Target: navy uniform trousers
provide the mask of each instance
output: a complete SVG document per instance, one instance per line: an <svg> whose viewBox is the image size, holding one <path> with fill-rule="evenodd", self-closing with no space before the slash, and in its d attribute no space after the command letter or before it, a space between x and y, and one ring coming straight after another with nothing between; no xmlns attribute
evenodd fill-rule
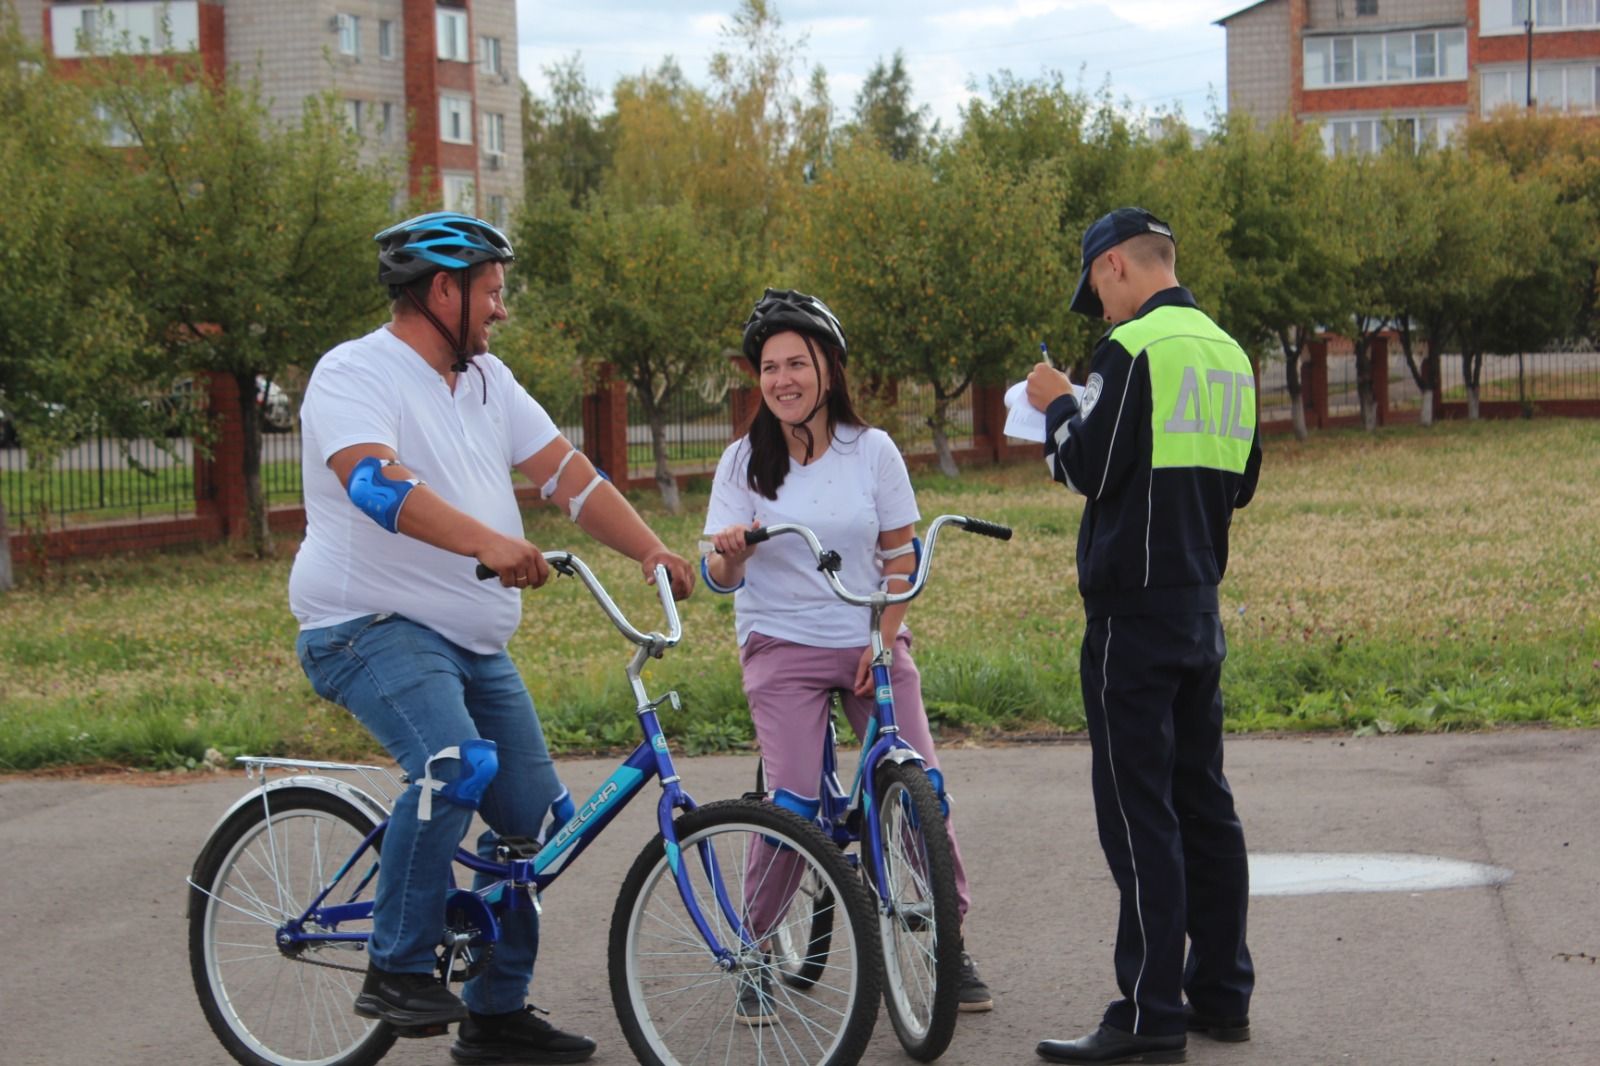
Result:
<svg viewBox="0 0 1600 1066"><path fill-rule="evenodd" d="M1184 1032L1183 996L1200 1013L1227 1018L1245 1018L1255 978L1245 939L1249 873L1244 838L1223 768L1220 675L1227 648L1218 614L1120 616L1090 619L1083 639L1080 670L1093 756L1092 782L1100 841L1121 896L1114 964L1121 998L1108 1006L1103 1022L1123 1031L1144 1035L1170 1035Z"/></svg>

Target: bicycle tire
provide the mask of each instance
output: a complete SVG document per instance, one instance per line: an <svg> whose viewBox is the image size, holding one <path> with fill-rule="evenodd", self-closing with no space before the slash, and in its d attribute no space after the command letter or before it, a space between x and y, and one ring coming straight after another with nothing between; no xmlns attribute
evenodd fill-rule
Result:
<svg viewBox="0 0 1600 1066"><path fill-rule="evenodd" d="M684 909L663 839L658 835L639 854L624 881L613 912L608 948L610 987L619 1023L638 1061L648 1066L692 1066L700 1061L746 1065L786 1062L811 1066L850 1066L861 1059L875 1024L881 990L881 961L870 898L838 850L813 824L766 801L724 800L681 815L676 822L680 859L689 865L699 909L724 945L739 952L740 958L731 971L719 967ZM758 945L742 947L738 931L717 901L707 872L707 855L714 856L725 897L738 909L741 923L748 920L747 889L769 883L768 875L800 877L814 873L843 913L834 914L826 974L804 992L772 979L779 974L772 960ZM767 1018L758 1024L743 1019L736 1005L760 987ZM768 930L754 930L764 940L773 935L770 921L804 923L808 929L813 915L791 914L787 902L764 905L781 913L770 920ZM783 867L772 858L789 852Z"/></svg>
<svg viewBox="0 0 1600 1066"><path fill-rule="evenodd" d="M834 901L830 892L819 882L809 878L801 884L799 891L812 915L809 928L802 932L786 923L779 929L775 937L775 962L783 981L791 987L802 990L810 988L820 977L826 966L833 925ZM756 793L765 793L764 766L758 759L755 789Z"/></svg>
<svg viewBox="0 0 1600 1066"><path fill-rule="evenodd" d="M383 1058L398 1036L389 1025L357 1016L352 1009L367 964L364 944L311 945L294 957L278 950L275 931L286 916L301 913L377 823L369 812L341 797L314 788L290 786L270 793L271 825L260 802L244 805L211 835L196 862L189 893L189 950L192 979L206 1020L221 1043L238 1062L251 1066L369 1066ZM370 898L377 880L369 878L359 898Z"/></svg>
<svg viewBox="0 0 1600 1066"><path fill-rule="evenodd" d="M926 772L915 764L883 763L875 771L876 800L875 811L883 843L885 867L892 907L877 907L885 968L883 990L889 1019L906 1053L918 1061L932 1061L947 1049L954 1033L958 1013L962 942L953 853L940 802Z"/></svg>

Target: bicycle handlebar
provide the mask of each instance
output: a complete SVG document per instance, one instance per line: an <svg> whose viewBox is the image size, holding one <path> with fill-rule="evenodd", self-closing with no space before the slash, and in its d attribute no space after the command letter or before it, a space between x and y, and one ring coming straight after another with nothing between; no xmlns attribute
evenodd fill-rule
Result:
<svg viewBox="0 0 1600 1066"><path fill-rule="evenodd" d="M1000 540L1010 540L1013 534L1012 529L1006 526L956 514L946 514L937 517L930 525L921 558L909 589L900 593L881 591L864 596L848 591L839 580L837 572L842 563L838 552L824 549L811 529L797 523L781 523L748 531L744 534L746 546L758 544L774 536L793 533L800 536L807 544L834 593L847 603L859 606L885 606L908 602L920 594L928 575L939 531L945 524L955 524L969 532Z"/></svg>
<svg viewBox="0 0 1600 1066"><path fill-rule="evenodd" d="M567 551L548 551L542 553L548 564L559 573L578 577L594 597L618 631L633 644L651 648L654 654L678 643L682 635L681 621L672 594L670 577L665 566L658 563L655 569L655 585L667 623L668 633L642 632L631 624L614 602L596 576L579 557ZM476 567L476 576L481 581L498 577L499 573L479 562Z"/></svg>

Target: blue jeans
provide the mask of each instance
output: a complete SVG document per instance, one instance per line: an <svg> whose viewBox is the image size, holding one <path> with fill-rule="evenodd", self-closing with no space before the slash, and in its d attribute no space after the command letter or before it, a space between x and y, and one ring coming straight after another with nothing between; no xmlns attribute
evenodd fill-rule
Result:
<svg viewBox="0 0 1600 1066"><path fill-rule="evenodd" d="M423 778L426 760L441 750L481 736L497 743L499 768L478 808L491 829L478 838L478 854L491 859L498 835L536 836L561 788L530 695L507 653L479 654L463 649L430 629L397 615L384 613L301 633L296 644L300 662L319 695L350 710L386 749L413 782ZM471 824L472 811L434 795L430 821L417 820L419 789L414 783L398 796L383 843L369 956L373 964L388 972L431 972L442 933L454 851ZM463 997L471 1011L487 1014L515 1011L525 1004L538 946L538 923L535 911L507 911L489 966L464 986ZM440 759L431 766L431 777L446 782L460 776L460 760Z"/></svg>

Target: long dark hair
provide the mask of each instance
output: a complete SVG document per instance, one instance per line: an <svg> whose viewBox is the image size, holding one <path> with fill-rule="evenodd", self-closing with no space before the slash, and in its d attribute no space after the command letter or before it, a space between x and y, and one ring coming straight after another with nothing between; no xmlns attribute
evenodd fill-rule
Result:
<svg viewBox="0 0 1600 1066"><path fill-rule="evenodd" d="M785 433L806 442L808 456L815 451L815 443L808 425L786 426L768 407L763 396L745 428L750 450L747 472L748 486L767 499L775 499L790 469L791 461ZM829 380L828 392L821 402L827 413L827 436L832 440L836 426L867 427L856 411L850 398L841 351L834 345L804 333L799 333L810 355L820 386L821 378L820 366L826 364ZM759 362L756 368L759 380Z"/></svg>

